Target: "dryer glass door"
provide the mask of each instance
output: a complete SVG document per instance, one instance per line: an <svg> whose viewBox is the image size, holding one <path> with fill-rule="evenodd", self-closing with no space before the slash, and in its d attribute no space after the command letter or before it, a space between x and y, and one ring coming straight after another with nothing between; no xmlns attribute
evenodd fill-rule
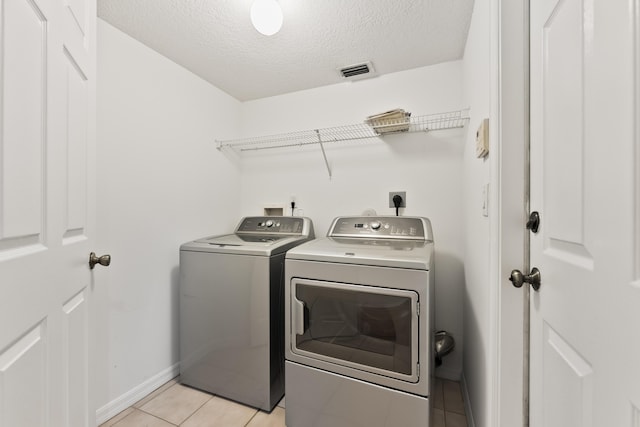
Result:
<svg viewBox="0 0 640 427"><path fill-rule="evenodd" d="M300 279L294 279L293 284L294 295L291 295L292 341L293 352L316 360L411 382L418 382L418 340L419 334L418 293L414 291Z"/></svg>

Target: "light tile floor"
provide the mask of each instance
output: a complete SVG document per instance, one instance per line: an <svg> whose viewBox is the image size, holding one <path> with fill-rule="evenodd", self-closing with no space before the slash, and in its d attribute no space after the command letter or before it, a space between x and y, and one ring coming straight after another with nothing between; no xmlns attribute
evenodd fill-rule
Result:
<svg viewBox="0 0 640 427"><path fill-rule="evenodd" d="M285 427L285 403L279 404L270 414L200 391L182 385L175 379L170 381L118 415L104 423L99 427L173 427L177 426L190 427ZM467 427L464 405L460 386L458 382L436 379L434 395L434 420L433 427Z"/></svg>

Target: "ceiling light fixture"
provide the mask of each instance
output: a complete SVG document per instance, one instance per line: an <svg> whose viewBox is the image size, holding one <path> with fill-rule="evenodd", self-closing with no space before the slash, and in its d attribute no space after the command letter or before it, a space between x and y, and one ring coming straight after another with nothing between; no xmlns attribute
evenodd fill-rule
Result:
<svg viewBox="0 0 640 427"><path fill-rule="evenodd" d="M281 7L276 0L255 0L252 5L250 11L251 20L253 25L257 31L266 36L270 36L276 33L281 29L283 22L283 16Z"/></svg>

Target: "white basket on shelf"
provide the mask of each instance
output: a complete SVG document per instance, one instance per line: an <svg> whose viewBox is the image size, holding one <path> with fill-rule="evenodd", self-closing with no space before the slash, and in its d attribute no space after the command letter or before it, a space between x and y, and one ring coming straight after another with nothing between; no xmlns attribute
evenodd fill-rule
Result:
<svg viewBox="0 0 640 427"><path fill-rule="evenodd" d="M365 121L365 123L372 127L376 134L381 135L388 133L405 132L409 130L410 126L410 119L411 113L401 109L395 109L386 112L370 116L369 115Z"/></svg>

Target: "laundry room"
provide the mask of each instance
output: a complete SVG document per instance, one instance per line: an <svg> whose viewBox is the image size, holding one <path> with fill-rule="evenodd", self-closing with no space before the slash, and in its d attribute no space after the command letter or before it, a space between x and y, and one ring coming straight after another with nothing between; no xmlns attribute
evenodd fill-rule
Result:
<svg viewBox="0 0 640 427"><path fill-rule="evenodd" d="M461 382L467 399L476 387L478 411L482 415L482 383L487 355L484 343L476 341L486 332L486 295L475 295L470 286L483 286L489 272L477 269L487 257L489 219L483 213L490 170L488 159L475 157L476 128L490 115L490 78L488 14L486 2L477 0L467 40L457 58L432 65L336 84L240 102L103 20L98 20L98 185L105 190L97 204L103 244L114 255L114 266L108 271L109 297L104 354L108 368L108 395L103 397L105 414L143 389L155 388L178 374L178 350L178 248L183 242L207 235L221 234L233 229L241 216L263 215L266 209L281 208L284 214L311 217L317 236L325 235L333 218L343 215L396 215L388 203L389 192L404 191L406 204L399 215L429 217L433 228L435 247L436 328L452 334L456 346L435 372L438 377ZM402 107L414 117L460 111L466 119L459 128L385 135L381 137L243 153L228 147L218 149L221 141L363 123L367 116ZM468 283L468 274L479 276L478 283ZM465 378L463 357L466 351L468 356ZM140 256L140 242L148 243Z"/></svg>
<svg viewBox="0 0 640 427"><path fill-rule="evenodd" d="M348 0L198 0L3 0L0 12L0 426L46 426L405 427L638 426L640 418L640 341L634 340L640 315L640 0L625 2L565 0ZM602 342L624 343L624 351L613 354Z"/></svg>

